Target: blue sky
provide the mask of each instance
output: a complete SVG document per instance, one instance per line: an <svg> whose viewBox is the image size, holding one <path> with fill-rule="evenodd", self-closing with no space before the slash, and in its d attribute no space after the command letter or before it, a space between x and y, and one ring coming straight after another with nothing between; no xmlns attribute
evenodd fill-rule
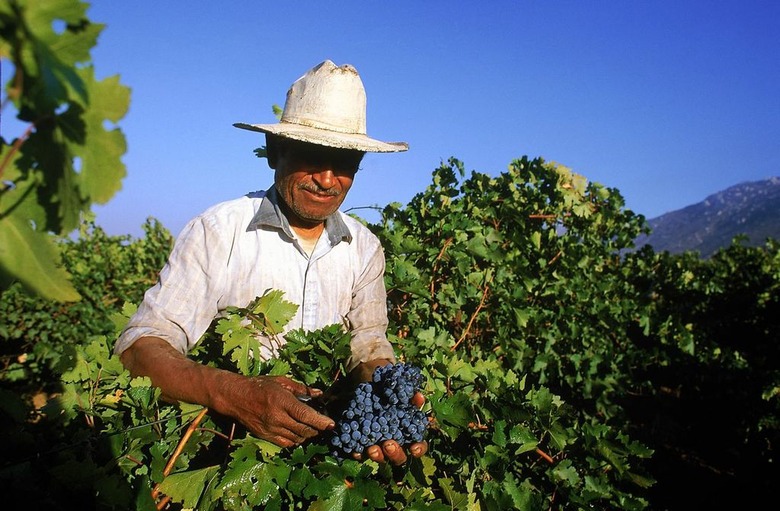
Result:
<svg viewBox="0 0 780 511"><path fill-rule="evenodd" d="M357 67L368 94L368 133L378 139L409 142L408 153L367 155L344 207L405 203L429 184L432 170L454 155L470 170L497 175L514 159L526 155L562 163L588 179L621 191L628 208L649 218L695 203L731 185L780 175L780 3L773 0L545 1L305 1L96 0L88 11L90 20L107 24L93 53L97 76L119 75L132 92L130 112L119 124L128 141L124 187L107 205L97 207L98 223L111 234L141 235L141 224L151 215L177 235L188 219L214 203L271 185L273 172L251 152L264 143L263 135L234 128L232 122L274 122L272 104L282 105L289 85L308 69L325 59ZM376 221L370 210L360 210L361 216Z"/></svg>

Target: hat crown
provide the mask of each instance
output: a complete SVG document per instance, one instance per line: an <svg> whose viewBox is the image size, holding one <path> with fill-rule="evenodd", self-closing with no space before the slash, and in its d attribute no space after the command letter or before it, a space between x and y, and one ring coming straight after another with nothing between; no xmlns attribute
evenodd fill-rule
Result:
<svg viewBox="0 0 780 511"><path fill-rule="evenodd" d="M236 127L312 144L335 148L367 152L398 152L408 150L408 144L404 142L386 142L368 137L366 131L366 96L364 87L356 69L348 64L337 67L331 60L326 60L309 71L293 83L288 92L280 122L273 124L261 124L233 123Z"/></svg>
<svg viewBox="0 0 780 511"><path fill-rule="evenodd" d="M288 91L282 116L280 122L289 123L342 133L366 135L366 93L361 79L356 69L348 64L338 67L331 60L326 60L306 73L294 82Z"/></svg>

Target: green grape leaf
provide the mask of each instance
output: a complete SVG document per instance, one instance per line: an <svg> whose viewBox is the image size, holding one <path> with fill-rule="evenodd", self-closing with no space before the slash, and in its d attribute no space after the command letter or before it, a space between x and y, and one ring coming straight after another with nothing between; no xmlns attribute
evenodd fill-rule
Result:
<svg viewBox="0 0 780 511"><path fill-rule="evenodd" d="M232 360L236 365L239 372L244 375L256 375L256 369L262 359L261 354L261 345L256 333L252 330L244 327L242 318L236 314L230 313L228 316L218 321L215 331L222 336L223 343L222 348L222 354L230 354Z"/></svg>
<svg viewBox="0 0 780 511"><path fill-rule="evenodd" d="M453 378L457 378L466 382L474 382L476 376L474 366L459 358L451 357L447 365L447 374Z"/></svg>
<svg viewBox="0 0 780 511"><path fill-rule="evenodd" d="M434 459L425 455L424 457L411 459L410 469L406 479L417 485L423 487L427 487L431 485L433 481L433 477L436 473L436 464Z"/></svg>
<svg viewBox="0 0 780 511"><path fill-rule="evenodd" d="M533 487L525 480L519 484L516 478L510 474L502 483L503 490L510 496L515 509L529 510L536 509L541 509L541 498L533 491Z"/></svg>
<svg viewBox="0 0 780 511"><path fill-rule="evenodd" d="M31 103L52 111L61 103L67 102L69 98L69 91L74 91L83 101L87 101L87 92L76 71L78 64L90 60L90 49L95 46L99 34L104 26L90 23L81 26L81 30L65 30L60 33L54 31L55 22L62 21L74 27L80 26L82 20L86 21L86 3L75 1L40 0L23 2L23 21L19 20L29 31L29 36L20 43L26 47L26 51L20 53L20 60L16 64L22 68L26 78L28 94L32 94Z"/></svg>
<svg viewBox="0 0 780 511"><path fill-rule="evenodd" d="M274 479L274 467L266 463L248 460L231 463L220 482L224 498L229 501L241 497L251 497L251 502L256 505L265 504L271 496L278 493L279 485Z"/></svg>
<svg viewBox="0 0 780 511"><path fill-rule="evenodd" d="M579 485L581 478L576 469L568 459L563 459L552 468L552 474L558 481L565 482L573 487L575 487Z"/></svg>
<svg viewBox="0 0 780 511"><path fill-rule="evenodd" d="M472 401L466 393L457 393L451 396L442 396L431 399L431 404L436 418L441 422L465 429L473 419L472 408Z"/></svg>
<svg viewBox="0 0 780 511"><path fill-rule="evenodd" d="M473 509L470 505L470 499L468 494L462 493L455 490L453 480L452 478L439 478L439 486L442 488L445 499L450 503L453 509Z"/></svg>
<svg viewBox="0 0 780 511"><path fill-rule="evenodd" d="M90 101L80 118L86 136L83 141L68 140L67 146L73 156L82 160L78 179L78 186L82 195L99 204L105 204L121 187L121 182L127 173L121 157L127 150L126 139L119 129L107 131L103 125L107 120L116 124L126 113L130 102L130 90L119 83L119 78L115 76L96 82L91 66L78 71L88 89Z"/></svg>
<svg viewBox="0 0 780 511"><path fill-rule="evenodd" d="M26 220L13 212L9 215L0 217L0 286L7 287L13 280L18 279L24 287L47 299L69 302L78 301L81 297L70 280L68 273L61 267L59 248L48 234L35 231Z"/></svg>
<svg viewBox="0 0 780 511"><path fill-rule="evenodd" d="M219 466L209 466L205 468L171 474L164 479L160 484L160 491L165 495L171 498L172 502L182 503L185 508L197 508L201 498L202 492L209 482L219 472Z"/></svg>
<svg viewBox="0 0 780 511"><path fill-rule="evenodd" d="M300 464L303 466L292 471L287 485L287 489L294 494L301 495L305 498L308 499L327 491L327 483L318 480L304 464Z"/></svg>
<svg viewBox="0 0 780 511"><path fill-rule="evenodd" d="M497 446L503 448L506 446L507 440L506 434L504 430L506 426L506 422L503 420L499 420L494 423L493 429L492 442Z"/></svg>
<svg viewBox="0 0 780 511"><path fill-rule="evenodd" d="M346 478L340 481L336 480L325 498L316 500L309 509L313 511L349 511L367 506L371 508L386 508L385 491L377 481L364 478L354 479Z"/></svg>
<svg viewBox="0 0 780 511"><path fill-rule="evenodd" d="M521 444L515 451L515 454L519 454L533 450L538 446L538 440L536 437L528 427L521 425L515 425L510 429L509 436L509 441L513 444Z"/></svg>
<svg viewBox="0 0 780 511"><path fill-rule="evenodd" d="M271 335L278 335L295 315L299 307L298 305L288 301L283 298L284 292L279 290L270 290L256 300L248 307L252 313L258 316L264 329Z"/></svg>
<svg viewBox="0 0 780 511"><path fill-rule="evenodd" d="M289 374L291 370L291 366L287 361L279 359L273 359L264 363L264 367L263 374L266 374L270 376L284 376Z"/></svg>
<svg viewBox="0 0 780 511"><path fill-rule="evenodd" d="M294 376L307 385L316 385L326 387L333 385L338 376L346 373L346 362L351 355L351 333L345 329L343 325L334 324L310 332L298 329L293 330L284 335L286 343L279 349L278 357L288 363L288 369Z"/></svg>

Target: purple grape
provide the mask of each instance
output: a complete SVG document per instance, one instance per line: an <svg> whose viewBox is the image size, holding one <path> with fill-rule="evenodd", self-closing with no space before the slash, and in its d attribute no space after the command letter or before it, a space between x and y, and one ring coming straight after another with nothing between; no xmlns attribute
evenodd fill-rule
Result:
<svg viewBox="0 0 780 511"><path fill-rule="evenodd" d="M336 438L331 443L335 449L332 453L339 458L354 452L361 452L367 447L391 439L395 440L403 445L423 440L429 422L426 414L411 404L412 397L424 386L424 378L419 368L403 363L381 366L374 371L371 382L363 382L356 387L354 395L342 413L335 429Z"/></svg>

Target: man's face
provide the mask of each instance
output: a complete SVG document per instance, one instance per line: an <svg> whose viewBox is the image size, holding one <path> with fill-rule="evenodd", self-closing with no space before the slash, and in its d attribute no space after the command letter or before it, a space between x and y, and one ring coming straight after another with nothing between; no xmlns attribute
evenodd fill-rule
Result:
<svg viewBox="0 0 780 511"><path fill-rule="evenodd" d="M349 150L337 149L297 142L286 141L280 149L276 165L275 184L282 199L288 208L289 221L293 225L309 226L319 224L338 209L344 200L363 156L362 152Z"/></svg>

